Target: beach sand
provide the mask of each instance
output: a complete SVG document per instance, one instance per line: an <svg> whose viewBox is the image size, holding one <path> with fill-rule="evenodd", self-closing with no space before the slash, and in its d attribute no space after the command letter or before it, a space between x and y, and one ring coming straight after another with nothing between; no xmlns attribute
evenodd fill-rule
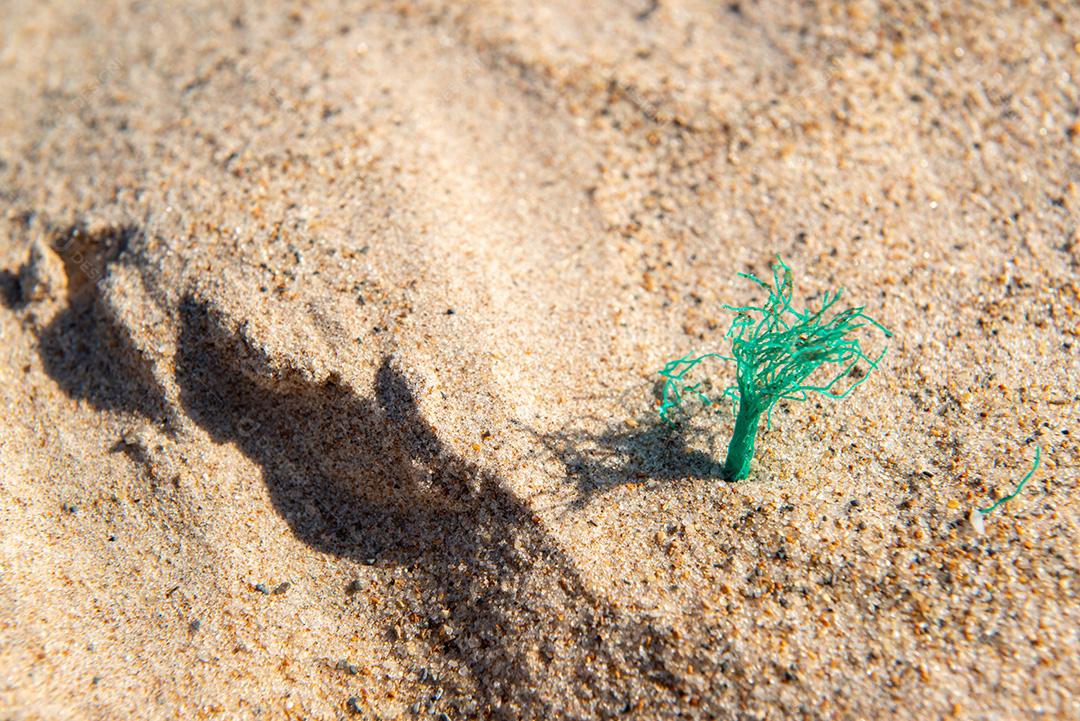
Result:
<svg viewBox="0 0 1080 721"><path fill-rule="evenodd" d="M1080 383L1080 8L1070 3L934 3L686 1L167 3L13 1L0 15L0 719L234 718L635 719L1080 719L1080 609L1077 415ZM761 302L761 291L737 273L766 274L778 254L794 269L798 306L835 287L894 332L881 367L845 401L782 402L760 435L750 478L731 484L719 475L733 420L723 403L670 430L657 419L658 368L687 352L726 351L727 304ZM969 515L1014 489L1039 446L1044 460L1021 494L974 526ZM731 363L705 367L716 393L735 378Z"/></svg>

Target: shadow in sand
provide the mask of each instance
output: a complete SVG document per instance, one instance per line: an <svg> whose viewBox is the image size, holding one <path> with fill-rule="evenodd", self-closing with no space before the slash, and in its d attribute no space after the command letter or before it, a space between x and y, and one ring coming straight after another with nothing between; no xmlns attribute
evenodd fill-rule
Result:
<svg viewBox="0 0 1080 721"><path fill-rule="evenodd" d="M716 461L716 454L690 448L690 444L706 437L703 430L681 423L674 427L666 425L652 412L628 421L609 423L598 431L584 429L581 425L596 426L601 421L593 416L578 421L578 427L567 426L555 432L541 433L531 428L524 428L553 456L563 464L568 479L572 479L578 489L573 505L579 507L588 503L592 497L622 484L650 481L672 481L690 479L722 480L722 465Z"/></svg>
<svg viewBox="0 0 1080 721"><path fill-rule="evenodd" d="M388 359L378 370L374 398L363 398L339 381L313 384L302 379L267 380L250 361L256 354L205 306L191 300L182 306L177 373L185 412L217 441L233 443L260 467L273 504L298 538L318 550L374 564L375 568L404 567L412 589L397 588L407 607L387 620L397 652L407 655L397 633L426 641L427 653L463 670L455 693L446 695L454 718L568 718L609 716L636 706L677 702L669 689L675 685L660 651L667 642L649 627L615 622L616 613L587 591L571 562L500 479L447 449L421 414L406 379ZM636 698L623 689L646 687L648 698ZM649 678L642 684L626 684L628 672ZM624 676L623 683L614 682L616 666ZM417 667L425 660L408 657Z"/></svg>
<svg viewBox="0 0 1080 721"><path fill-rule="evenodd" d="M136 412L155 420L165 420L167 415L164 391L153 378L150 365L134 345L126 328L112 317L100 298L98 282L107 274L110 265L119 261L136 229L129 227L110 228L99 233L90 233L78 226L51 233L53 239L52 246L62 259L67 279L67 305L39 333L39 350L45 370L70 397L87 400L97 410Z"/></svg>
<svg viewBox="0 0 1080 721"><path fill-rule="evenodd" d="M16 310L24 306L18 275L6 269L0 269L0 304L7 308Z"/></svg>

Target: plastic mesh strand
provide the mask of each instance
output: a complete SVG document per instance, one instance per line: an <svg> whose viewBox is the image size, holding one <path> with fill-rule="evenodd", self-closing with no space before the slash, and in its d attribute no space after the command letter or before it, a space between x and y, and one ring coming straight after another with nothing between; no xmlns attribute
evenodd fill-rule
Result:
<svg viewBox="0 0 1080 721"><path fill-rule="evenodd" d="M832 312L841 297L843 290L825 294L819 307L800 311L793 307L793 273L778 256L770 284L751 274L739 274L769 292L763 305L723 306L737 314L724 337L731 342L731 355L708 353L698 356L691 354L669 362L658 372L665 380L659 415L668 424L674 424L672 415L689 394L710 405L716 402L701 391L702 381L690 383L690 372L703 361L712 358L735 362L737 371L737 382L725 389L721 396L732 400L733 411L755 420L754 424L743 424L742 432L757 432L756 418L763 413L771 425L771 409L782 399L805 400L811 392L834 398L844 398L865 381L878 366L888 347L876 357L870 357L863 351L858 335L862 329L872 326L891 338L891 332L865 313L863 306ZM728 458L728 468L748 468L749 458ZM810 381L825 366L840 366L821 381ZM731 447L752 455L754 442L738 444L734 438ZM862 376L844 384L860 362L868 366Z"/></svg>

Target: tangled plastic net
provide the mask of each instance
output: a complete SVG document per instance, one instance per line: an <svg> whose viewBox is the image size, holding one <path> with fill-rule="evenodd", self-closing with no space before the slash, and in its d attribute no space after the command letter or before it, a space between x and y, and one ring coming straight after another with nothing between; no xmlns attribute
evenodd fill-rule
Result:
<svg viewBox="0 0 1080 721"><path fill-rule="evenodd" d="M882 360L887 348L875 358L865 354L857 337L859 330L871 325L891 338L891 332L866 314L862 306L829 314L842 295L842 290L825 294L819 308L800 311L792 307L793 277L791 269L778 257L773 269L772 286L751 274L739 273L769 292L769 297L762 306L724 306L737 314L725 336L731 343L731 355L709 353L698 356L689 355L669 362L659 373L665 380L659 415L666 423L673 424L673 412L682 405L687 396L697 397L707 405L715 403L701 389L703 381L691 384L688 375L697 365L711 357L736 363L737 382L725 389L720 397L732 400L736 421L724 468L725 479L733 480L747 478L761 415L771 424L771 410L779 400L806 400L810 392L837 399L846 397L865 381ZM826 366L839 366L839 370L818 381L810 379ZM857 377L856 367L861 363L868 367Z"/></svg>

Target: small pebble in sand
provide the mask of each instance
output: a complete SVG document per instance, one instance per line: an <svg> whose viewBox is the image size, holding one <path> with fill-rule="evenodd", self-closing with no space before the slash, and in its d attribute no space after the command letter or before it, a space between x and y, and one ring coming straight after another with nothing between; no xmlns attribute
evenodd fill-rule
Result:
<svg viewBox="0 0 1080 721"><path fill-rule="evenodd" d="M272 592L275 595L282 595L286 593L289 589L291 587L291 583L286 581L287 582L283 582L274 588Z"/></svg>
<svg viewBox="0 0 1080 721"><path fill-rule="evenodd" d="M263 594L268 595L270 594L270 590L268 586L264 583L259 583L254 586L255 590Z"/></svg>
<svg viewBox="0 0 1080 721"><path fill-rule="evenodd" d="M202 623L200 619L193 619L189 625L189 629L191 633L197 633L201 628Z"/></svg>
<svg viewBox="0 0 1080 721"><path fill-rule="evenodd" d="M359 672L359 668L345 659L337 661L336 668L345 672L350 675L357 675Z"/></svg>
<svg viewBox="0 0 1080 721"><path fill-rule="evenodd" d="M358 715L363 713L363 710L357 697L353 696L348 698L345 706L350 713Z"/></svg>
<svg viewBox="0 0 1080 721"><path fill-rule="evenodd" d="M983 535L985 531L984 514L980 511L978 509L972 508L969 517L969 521L974 530L977 535Z"/></svg>

